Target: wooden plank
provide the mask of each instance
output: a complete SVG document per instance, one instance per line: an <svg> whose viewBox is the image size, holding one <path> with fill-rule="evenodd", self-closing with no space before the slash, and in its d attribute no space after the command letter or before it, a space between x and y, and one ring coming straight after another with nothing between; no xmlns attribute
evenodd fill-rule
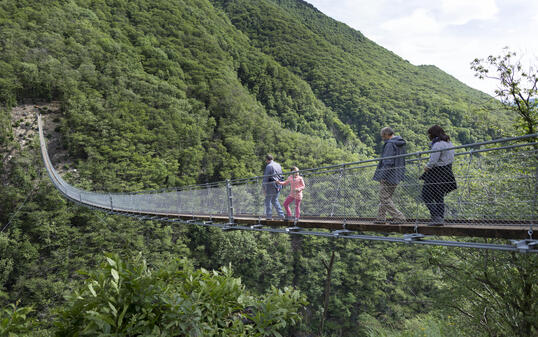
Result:
<svg viewBox="0 0 538 337"><path fill-rule="evenodd" d="M452 220L443 226L427 226L427 220L422 219L401 224L377 224L373 223L373 219L355 219L346 220L345 229L360 232L371 232L407 234L415 232L415 222L417 226L417 232L426 235L447 236L473 237L507 239L524 239L528 238L529 225L525 224L521 225L514 224L514 225L497 224L493 223L489 224L474 224L473 222ZM153 216L159 216L171 218L179 218L183 220L189 220L196 219L202 221L210 221L224 223L229 221L228 216L224 215L190 214L177 214L154 212L141 212L123 211L119 209L115 211L126 213ZM295 225L307 229L317 229L338 230L344 228L344 219L332 218L334 219L309 217L299 220ZM271 227L289 227L294 225L294 221L286 221L278 219L267 220L263 217L241 215L234 217L234 223L247 225L260 224Z"/></svg>

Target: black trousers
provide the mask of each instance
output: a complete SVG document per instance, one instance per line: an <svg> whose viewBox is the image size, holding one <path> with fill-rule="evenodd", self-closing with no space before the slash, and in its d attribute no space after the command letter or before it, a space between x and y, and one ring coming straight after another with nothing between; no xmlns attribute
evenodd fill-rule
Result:
<svg viewBox="0 0 538 337"><path fill-rule="evenodd" d="M432 218L444 218L445 206L444 202L444 198L446 191L441 188L442 184L428 183L424 183L422 191L422 198L426 205L429 211Z"/></svg>
<svg viewBox="0 0 538 337"><path fill-rule="evenodd" d="M445 209L444 196L457 188L456 181L452 171L452 164L444 166L436 166L425 172L421 177L424 181L422 192L422 198L430 212L432 218L444 218Z"/></svg>

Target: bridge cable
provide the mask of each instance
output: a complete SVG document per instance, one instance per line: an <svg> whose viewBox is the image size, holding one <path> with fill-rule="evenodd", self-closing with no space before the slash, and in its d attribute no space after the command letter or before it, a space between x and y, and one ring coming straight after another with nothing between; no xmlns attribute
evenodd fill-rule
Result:
<svg viewBox="0 0 538 337"><path fill-rule="evenodd" d="M0 233L4 232L10 225L12 221L17 214L25 205L29 200L31 196L32 198L33 196L35 191L38 189L40 180L39 180L35 187L32 190L26 197L22 203L15 211L11 216L8 221L6 225L0 231Z"/></svg>

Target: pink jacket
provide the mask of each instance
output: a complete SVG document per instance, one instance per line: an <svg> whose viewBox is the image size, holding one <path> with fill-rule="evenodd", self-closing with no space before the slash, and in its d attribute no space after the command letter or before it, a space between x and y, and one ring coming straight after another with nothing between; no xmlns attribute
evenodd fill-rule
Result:
<svg viewBox="0 0 538 337"><path fill-rule="evenodd" d="M305 184L303 178L300 176L295 177L291 174L285 181L281 182L276 182L281 185L285 185L290 184L291 186L290 192L289 196L290 196L298 200L302 200L303 196L302 192L305 188Z"/></svg>

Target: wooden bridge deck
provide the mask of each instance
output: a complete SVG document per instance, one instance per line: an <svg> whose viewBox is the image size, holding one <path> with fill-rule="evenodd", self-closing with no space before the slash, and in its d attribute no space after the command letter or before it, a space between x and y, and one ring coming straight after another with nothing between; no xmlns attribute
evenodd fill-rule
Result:
<svg viewBox="0 0 538 337"><path fill-rule="evenodd" d="M375 224L373 218L349 218L305 217L300 219L296 222L277 219L268 220L263 217L251 215L235 215L234 223L242 225L260 225L270 227L288 227L295 226L310 230L315 229L338 230L345 229L360 232L373 232L406 234L415 233L415 225L417 228L417 232L425 235L446 236L474 237L508 239L525 239L529 238L528 232L532 223L528 221L519 222L499 220L495 221L489 220L487 223L467 220L449 220L442 226L428 226L428 219L410 219L402 224ZM187 220L208 221L223 223L229 223L229 218L225 215L193 214L180 214L153 212L134 212L126 210L114 209L114 211L119 213L152 217Z"/></svg>

